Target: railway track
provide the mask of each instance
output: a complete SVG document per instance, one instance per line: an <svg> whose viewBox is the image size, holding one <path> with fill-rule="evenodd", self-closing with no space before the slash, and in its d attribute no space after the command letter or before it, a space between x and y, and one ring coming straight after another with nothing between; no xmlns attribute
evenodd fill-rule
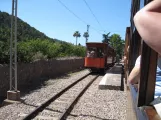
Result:
<svg viewBox="0 0 161 120"><path fill-rule="evenodd" d="M53 120L51 119L61 120L65 120L72 110L74 106L78 101L79 99L93 82L97 79L99 75L91 75L91 73L89 73L68 86L52 97L38 107L30 113L23 118L23 120L24 120L38 119L36 120L44 119L42 120L47 119ZM46 116L46 113L45 113L47 110L51 112L53 112L52 115ZM56 106L59 107L60 104L60 106L59 110L56 110L52 109ZM57 114L58 115L53 115L55 114Z"/></svg>

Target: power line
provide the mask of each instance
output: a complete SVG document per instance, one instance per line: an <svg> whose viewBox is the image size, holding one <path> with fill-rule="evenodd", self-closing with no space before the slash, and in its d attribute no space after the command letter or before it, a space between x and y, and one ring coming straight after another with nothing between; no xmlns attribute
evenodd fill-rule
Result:
<svg viewBox="0 0 161 120"><path fill-rule="evenodd" d="M94 30L100 34L102 35L101 30L98 30L93 27L94 26L90 26L90 28Z"/></svg>
<svg viewBox="0 0 161 120"><path fill-rule="evenodd" d="M78 19L84 23L84 24L88 25L88 23L86 22L77 15L71 10L62 2L59 0L58 0L60 4L64 7L71 13ZM100 34L102 34L100 31L91 26L92 29L96 31Z"/></svg>
<svg viewBox="0 0 161 120"><path fill-rule="evenodd" d="M59 0L58 0L61 5L65 7L65 8L77 18L81 21L86 24L89 24L83 20L72 11L63 3Z"/></svg>
<svg viewBox="0 0 161 120"><path fill-rule="evenodd" d="M84 23L86 25L88 25L88 23L86 22L77 15L71 10L62 2L60 1L62 0L58 0L60 4L64 7L78 19ZM97 33L102 35L102 31L105 31L103 30L99 30L94 27L90 25L90 28L96 31ZM114 32L119 32L117 30L115 31L111 31ZM99 21L97 22L100 24ZM101 26L102 25L100 25L100 26Z"/></svg>
<svg viewBox="0 0 161 120"><path fill-rule="evenodd" d="M86 1L87 0L83 0L88 8L95 19L102 29L104 30L102 26L95 15Z"/></svg>

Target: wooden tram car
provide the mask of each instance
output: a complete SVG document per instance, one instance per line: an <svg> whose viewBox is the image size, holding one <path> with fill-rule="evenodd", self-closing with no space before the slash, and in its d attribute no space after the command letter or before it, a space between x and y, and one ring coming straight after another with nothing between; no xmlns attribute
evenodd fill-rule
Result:
<svg viewBox="0 0 161 120"><path fill-rule="evenodd" d="M86 43L86 50L85 65L83 65L87 68L88 68L93 72L97 72L99 71L104 72L105 69L111 66L113 66L116 61L116 55L115 50L106 43L99 43L93 42L90 42Z"/></svg>
<svg viewBox="0 0 161 120"><path fill-rule="evenodd" d="M126 28L125 44L125 48L124 53L125 57L124 66L125 80L127 84L127 87L129 91L129 95L131 99L129 101L132 99L132 101L131 105L133 106L133 110L127 110L127 112L133 112L135 115L136 119L141 120L161 120L161 119L154 108L149 106L151 106L150 104L154 99L155 88L156 76L157 56L157 52L156 52L147 45L141 38L136 28L135 27L133 19L134 15L143 7L147 4L153 0L132 0L131 7L131 19L130 17L131 26ZM138 84L138 91L136 91L135 87L132 85L128 83L128 76L130 73L135 64L136 58L140 55L141 55L140 76L140 80ZM126 119L131 119L131 113L126 113L128 114L128 118ZM128 107L130 108L129 104L128 102ZM144 106L148 106L149 107L144 107Z"/></svg>

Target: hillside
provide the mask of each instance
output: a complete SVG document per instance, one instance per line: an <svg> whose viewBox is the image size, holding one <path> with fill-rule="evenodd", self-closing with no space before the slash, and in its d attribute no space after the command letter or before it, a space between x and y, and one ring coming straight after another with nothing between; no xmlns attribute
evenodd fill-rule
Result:
<svg viewBox="0 0 161 120"><path fill-rule="evenodd" d="M19 18L17 20L17 40L19 41L23 41L35 39L45 39L54 40L58 41L56 39L52 39L48 37L43 33L39 31L33 27L30 26L30 25L23 21ZM9 13L3 12L0 11L0 41L4 41L3 42L8 40L10 39L10 35L11 21L11 15L7 14Z"/></svg>
<svg viewBox="0 0 161 120"><path fill-rule="evenodd" d="M48 37L43 33L30 26L30 25L18 18L17 23L18 27L17 40L18 41L17 48L17 54L18 62L31 62L42 59L53 59L61 57L73 57L71 56L77 57L81 57L85 56L85 47L81 46L76 46L70 43L64 42L66 41L62 41L55 39L53 39ZM8 64L10 59L9 46L10 35L11 17L8 13L2 12L0 10L0 64Z"/></svg>

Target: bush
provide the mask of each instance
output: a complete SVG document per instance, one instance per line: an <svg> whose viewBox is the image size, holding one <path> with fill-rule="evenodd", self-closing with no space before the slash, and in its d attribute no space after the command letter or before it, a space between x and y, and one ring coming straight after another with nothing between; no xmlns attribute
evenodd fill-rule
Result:
<svg viewBox="0 0 161 120"><path fill-rule="evenodd" d="M53 44L49 44L47 52L47 58L49 59L58 57L61 50L60 49L60 44L58 43L51 43Z"/></svg>
<svg viewBox="0 0 161 120"><path fill-rule="evenodd" d="M43 40L38 39L34 40L30 40L21 42L18 42L17 47L18 62L30 62L41 59L50 59L60 57L70 57L74 56L83 57L85 56L85 48L81 46L75 46L69 43L63 42L56 42L47 40ZM0 62L3 63L9 63L9 44L3 43L5 42L0 41L0 55L1 57Z"/></svg>
<svg viewBox="0 0 161 120"><path fill-rule="evenodd" d="M80 57L84 57L85 55L85 48L80 46L75 46L74 51L74 55Z"/></svg>
<svg viewBox="0 0 161 120"><path fill-rule="evenodd" d="M40 51L36 53L32 58L35 62L37 60L42 60L47 58L47 56L43 55Z"/></svg>
<svg viewBox="0 0 161 120"><path fill-rule="evenodd" d="M0 41L0 63L4 64L5 63L9 63L10 54L9 47L9 43L7 42Z"/></svg>
<svg viewBox="0 0 161 120"><path fill-rule="evenodd" d="M33 51L32 45L28 42L20 42L19 44L18 42L17 48L18 62L29 62L33 61L34 52Z"/></svg>

